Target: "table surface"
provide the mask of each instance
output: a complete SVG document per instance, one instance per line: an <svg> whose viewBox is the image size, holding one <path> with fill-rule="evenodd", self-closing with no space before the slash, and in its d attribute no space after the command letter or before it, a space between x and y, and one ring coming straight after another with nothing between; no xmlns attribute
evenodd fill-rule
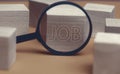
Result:
<svg viewBox="0 0 120 74"><path fill-rule="evenodd" d="M15 64L8 70L0 70L0 74L92 74L93 60L93 49L94 45L93 43L94 39L92 38L87 46L82 51L75 55L71 56L56 56L49 53L37 40L33 40L26 42L18 44L17 45L17 56ZM120 2L112 1L107 2L101 1L93 1L91 2L99 3L108 4L112 4L116 5L116 17L119 18L120 16L119 12L120 14ZM28 2L22 1L24 2L20 1L22 2L0 2L0 3L4 4L3 3L11 4L9 3L23 3L27 5L25 6L28 6ZM83 6L83 5L87 3L88 1L74 1L74 2L79 4ZM33 32L35 29L31 27L30 28L30 32ZM89 1L90 2L92 1Z"/></svg>

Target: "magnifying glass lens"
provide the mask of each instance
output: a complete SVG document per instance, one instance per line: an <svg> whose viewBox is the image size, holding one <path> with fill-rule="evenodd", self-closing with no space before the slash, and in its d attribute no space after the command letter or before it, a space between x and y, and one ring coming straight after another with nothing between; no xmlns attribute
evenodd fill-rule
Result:
<svg viewBox="0 0 120 74"><path fill-rule="evenodd" d="M51 8L45 13L43 19L42 17L42 21L44 21L44 23L40 23L40 31L39 29L41 36L42 34L42 38L46 44L48 46L54 50L52 51L65 52L70 52L75 50L79 48L84 44L88 37L89 33L89 22L87 18L85 13L77 7L76 7L72 5L65 4L61 5L58 5Z"/></svg>

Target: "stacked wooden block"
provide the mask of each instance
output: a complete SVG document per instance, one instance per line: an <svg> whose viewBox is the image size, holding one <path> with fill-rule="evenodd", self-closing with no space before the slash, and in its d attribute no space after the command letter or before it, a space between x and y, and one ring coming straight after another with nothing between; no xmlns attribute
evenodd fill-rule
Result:
<svg viewBox="0 0 120 74"><path fill-rule="evenodd" d="M17 36L20 35L27 34L28 33L29 25L29 11L25 5L21 4L0 4L0 26L9 27L13 27L17 28Z"/></svg>
<svg viewBox="0 0 120 74"><path fill-rule="evenodd" d="M119 64L120 60L118 56L120 56L120 42L119 37L120 39L120 34L112 34L115 33L120 33L120 25L119 27L120 20L118 19L113 19L114 15L115 6L113 5L107 5L91 3L87 3L84 8L86 9L92 20L93 26L93 38L95 35L94 45L95 57L93 70L93 74L118 74L120 73L119 68ZM72 51L72 50L77 48L78 47L84 42L87 37L89 28L87 27L88 23L86 20L86 17L84 13L77 8L72 6L66 5L61 6L63 7L56 7L48 11L43 20L42 21L42 26L41 33L43 37L43 39L46 38L46 43L51 47L60 51L66 52L67 51ZM15 62L16 54L16 36L25 34L28 32L29 24L29 10L22 4L0 4L0 69L6 69L10 68L13 63ZM37 25L37 22L40 14L43 9L49 5L53 3L59 1L57 0L30 0L30 25L35 26ZM106 31L107 32L113 32L111 33L102 33Z"/></svg>
<svg viewBox="0 0 120 74"><path fill-rule="evenodd" d="M106 18L106 30L104 31L108 32L115 33L120 33L120 19L110 18Z"/></svg>
<svg viewBox="0 0 120 74"><path fill-rule="evenodd" d="M77 48L84 42L87 35L85 34L88 34L86 30L87 27L85 27L86 25L85 26L86 21L86 17L84 13L82 11L75 7L70 5L60 5L62 6L57 6L53 8L48 11L47 12L47 34L46 43L51 47L59 51L72 51L72 50Z"/></svg>
<svg viewBox="0 0 120 74"><path fill-rule="evenodd" d="M9 69L15 61L16 57L16 36L26 34L28 33L29 25L29 11L25 5L23 4L0 4L0 69Z"/></svg>
<svg viewBox="0 0 120 74"><path fill-rule="evenodd" d="M107 5L91 3L87 3L89 4L86 4L84 8L85 8L90 16L91 19L93 24L93 38L95 35L94 44L94 61L93 70L93 74L119 74L120 72L119 67L120 69L119 65L120 59L119 60L120 52L120 34L117 33L120 33L120 19L115 19L114 16L115 6L113 5ZM109 32L110 33L105 33L105 32Z"/></svg>
<svg viewBox="0 0 120 74"><path fill-rule="evenodd" d="M106 18L113 18L115 15L114 11L115 13L115 6L113 5L107 5L101 4L91 3L87 3L84 7L84 8L88 13L92 21L93 27L93 36L92 34L93 38L97 32L105 32L105 31L106 20L105 22Z"/></svg>

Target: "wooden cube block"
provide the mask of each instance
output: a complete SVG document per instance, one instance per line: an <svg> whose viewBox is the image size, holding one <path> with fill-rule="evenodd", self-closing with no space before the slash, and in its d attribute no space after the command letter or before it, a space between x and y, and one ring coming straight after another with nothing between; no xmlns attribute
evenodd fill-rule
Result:
<svg viewBox="0 0 120 74"><path fill-rule="evenodd" d="M65 51L63 52L69 51L73 51L71 50L78 48L86 39L87 34L88 36L88 31L85 31L90 29L85 29L88 27L84 27L87 25L88 26L90 25L86 24L86 17L84 13L79 9L73 6L67 5L63 5L61 6L55 7L48 11L47 14L47 32L46 43L51 47L59 51Z"/></svg>
<svg viewBox="0 0 120 74"><path fill-rule="evenodd" d="M108 18L106 20L106 27L105 31L107 32L116 33L120 33L120 19Z"/></svg>
<svg viewBox="0 0 120 74"><path fill-rule="evenodd" d="M64 0L30 0L29 2L30 16L30 26L35 27L37 26L38 20L40 16L40 15L43 10L44 9L51 4L59 1L66 1ZM46 40L46 27L47 21L46 23L47 18L46 14L45 14L40 24L41 24L41 30L40 28L41 34L43 39Z"/></svg>
<svg viewBox="0 0 120 74"><path fill-rule="evenodd" d="M15 61L16 59L16 28L4 27L0 27L0 69L9 69Z"/></svg>
<svg viewBox="0 0 120 74"><path fill-rule="evenodd" d="M120 34L110 33L103 33L99 32L101 33L97 33L94 41L94 57L95 55L94 59L93 74L119 74L120 72L120 65L119 67L120 63L120 57L119 59L120 53L120 41L119 37L120 39Z"/></svg>
<svg viewBox="0 0 120 74"><path fill-rule="evenodd" d="M113 18L115 15L114 11L115 13L115 6L113 5L97 4L95 3L87 3L84 7L85 9L88 13L92 21L93 25L93 36L92 34L93 38L97 32L105 32L105 27L106 21L105 23L106 18Z"/></svg>
<svg viewBox="0 0 120 74"><path fill-rule="evenodd" d="M17 35L21 35L26 34L28 33L29 25L29 11L25 5L23 4L0 4L0 26L7 27L15 27L17 30Z"/></svg>
<svg viewBox="0 0 120 74"><path fill-rule="evenodd" d="M30 15L30 25L34 27L36 27L38 22L38 18L40 17L40 13L44 10L43 9L53 3L60 1L66 1L64 0L31 0L29 1L30 5L29 3ZM46 24L43 22L47 21L45 20L41 23ZM44 18L45 18L45 17L44 16Z"/></svg>

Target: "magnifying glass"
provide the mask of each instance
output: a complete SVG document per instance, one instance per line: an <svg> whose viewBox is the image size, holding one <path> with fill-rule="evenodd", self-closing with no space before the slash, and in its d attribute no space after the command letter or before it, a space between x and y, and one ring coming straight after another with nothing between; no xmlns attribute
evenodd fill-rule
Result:
<svg viewBox="0 0 120 74"><path fill-rule="evenodd" d="M36 30L36 32L25 35L19 36L17 36L17 43L24 42L29 40L36 39L50 52L55 55L72 55L77 53L83 49L88 43L91 37L92 31L92 23L90 18L86 11L80 6L75 3L66 1L61 1L52 4L44 9L41 14L39 18ZM43 18L45 15L47 19L46 24L43 24L40 22L44 20ZM45 34L45 36L42 35ZM44 27L42 26L44 25ZM43 30L45 31L42 31Z"/></svg>

